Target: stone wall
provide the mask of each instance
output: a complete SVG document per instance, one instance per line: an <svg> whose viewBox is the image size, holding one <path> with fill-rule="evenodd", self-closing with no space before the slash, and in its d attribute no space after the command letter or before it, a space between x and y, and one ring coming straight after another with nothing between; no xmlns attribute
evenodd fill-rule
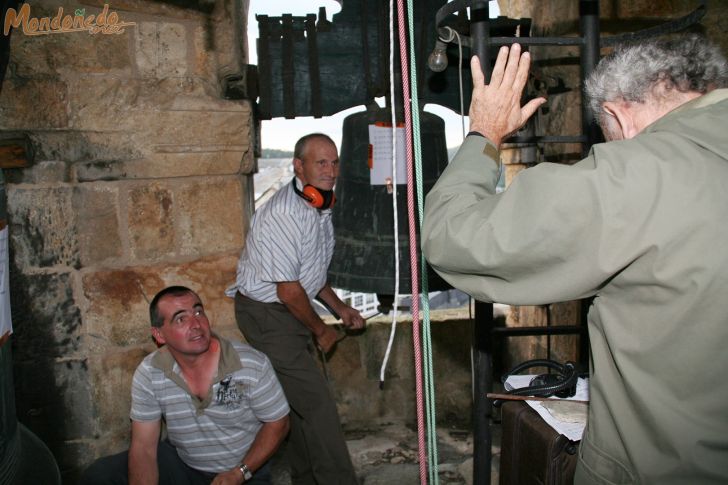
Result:
<svg viewBox="0 0 728 485"><path fill-rule="evenodd" d="M234 280L235 265L248 223L248 176L254 168L252 107L250 102L226 100L222 97L221 76L240 71L245 46L236 41L236 29L244 32L247 3L224 0L206 2L156 2L124 0L109 6L122 22L134 23L118 34L75 32L33 36L19 28L12 33L10 62L0 97L0 128L4 134L29 134L33 151L27 168L6 170L10 230L14 368L18 417L52 448L65 479L72 483L79 467L95 457L127 447L130 378L136 365L153 347L149 332L147 301L164 286L183 283L199 291L219 332L236 333L231 301L223 296L224 287ZM32 3L30 17L54 17L61 6L66 14L99 15L105 3L94 0L71 2L45 0Z"/></svg>
<svg viewBox="0 0 728 485"><path fill-rule="evenodd" d="M13 31L10 65L0 96L0 134L28 134L33 149L26 168L6 170L11 240L11 288L14 325L13 348L18 418L48 444L60 465L65 483L74 483L81 469L95 458L128 447L131 376L139 361L154 348L149 332L148 301L159 289L171 284L186 284L200 293L217 333L239 339L231 301L222 292L234 279L235 268L248 223L251 173L254 169L254 123L251 103L222 98L221 78L241 69L245 45L236 41L234 18L247 3L219 0L212 10L189 1L188 9L173 6L184 2L114 1L112 8L123 21L136 23L117 36L82 32L35 36ZM362 335L345 339L330 358L328 369L346 428L393 422L415 424L414 377L410 322L401 321L383 389L379 390L379 368L390 333L384 318ZM433 326L439 419L466 423L470 421L470 326L457 316ZM86 0L81 5L43 0L32 5L32 17L54 16L61 5L68 12L84 7L85 15L98 14L104 3Z"/></svg>
<svg viewBox="0 0 728 485"><path fill-rule="evenodd" d="M28 134L33 150L28 168L6 170L11 240L11 289L15 334L12 338L18 417L51 447L69 484L80 468L96 457L123 449L128 445L129 386L134 367L154 346L149 336L147 303L156 291L169 284L186 284L200 292L217 333L238 339L231 302L222 291L234 279L235 265L248 224L256 134L251 103L223 99L222 78L240 71L245 61L246 43L236 33L245 31L247 0L171 0L167 1L121 0L111 6L123 21L135 23L119 35L76 33L30 36L16 30L12 36L10 65L0 93L0 129L3 134ZM379 368L390 328L383 319L372 324L363 336L345 338L327 365L346 428L398 421L413 425L415 418L411 323L401 323L383 391L378 388ZM432 324L438 419L466 423L470 421L470 324L461 316L450 315ZM552 97L543 121L552 135L578 131L578 80L571 74L578 64L575 53L566 49L548 75L565 79L567 91ZM575 31L578 1L558 0L546 2L500 2L503 15L532 17L540 33L558 35ZM602 2L606 25L622 25L615 19L636 18L634 25L652 25L663 11L688 11L693 1ZM509 325L577 322L579 308L569 303L544 307L522 307L510 312ZM68 12L83 8L85 15L98 14L105 4L99 0L63 1L40 0L32 4L32 17L53 16L61 5ZM712 0L706 26L726 46L726 3ZM574 161L580 148L571 146L536 152L534 160ZM520 340L523 356L542 355L544 339ZM514 153L507 168L509 179L531 162ZM575 351L574 339L552 345L569 353ZM552 58L551 53L533 51L537 61Z"/></svg>
<svg viewBox="0 0 728 485"><path fill-rule="evenodd" d="M358 336L348 337L339 343L327 366L332 390L336 398L344 429L364 429L389 423L401 423L416 427L416 413L414 359L411 317L400 317L385 376L384 386L379 388L380 370L390 333L391 317L378 317L368 321L366 332ZM467 310L433 310L431 330L433 354L433 366L436 392L435 401L438 423L468 427L471 420L471 402L472 398L470 344L473 326L468 319Z"/></svg>

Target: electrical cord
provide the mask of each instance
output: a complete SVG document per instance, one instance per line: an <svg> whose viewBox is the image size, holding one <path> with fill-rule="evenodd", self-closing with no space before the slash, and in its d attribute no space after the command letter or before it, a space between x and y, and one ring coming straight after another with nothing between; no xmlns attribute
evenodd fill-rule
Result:
<svg viewBox="0 0 728 485"><path fill-rule="evenodd" d="M543 376L535 376L531 382L537 382L537 384L526 386L526 387L506 389L504 394L520 396L526 396L547 397L565 391L567 396L573 394L572 389L575 391L579 375L573 362L568 362L561 364L549 359L534 359L522 363L516 366L501 378L501 382L505 385L506 381L509 376L517 374L524 370L534 367L546 367L557 372L553 381L551 382ZM501 400L494 400L493 406L500 406Z"/></svg>
<svg viewBox="0 0 728 485"><path fill-rule="evenodd" d="M446 26L443 29L447 31L449 35L445 38L439 35L439 39L444 42L449 43L456 39L457 39L459 57L458 58L459 95L462 130L462 137L465 138L466 134L465 128L464 99L463 87L462 64L463 60L462 49L462 42L458 32L450 27Z"/></svg>

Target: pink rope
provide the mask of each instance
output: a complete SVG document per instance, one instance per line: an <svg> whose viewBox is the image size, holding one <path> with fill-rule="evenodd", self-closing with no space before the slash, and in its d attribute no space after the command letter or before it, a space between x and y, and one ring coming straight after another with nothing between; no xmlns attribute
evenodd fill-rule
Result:
<svg viewBox="0 0 728 485"><path fill-rule="evenodd" d="M416 407L417 418L420 485L427 485L427 452L425 442L424 408L422 366L421 342L419 318L419 283L415 212L413 166L412 129L410 98L409 73L407 55L407 43L405 29L406 22L404 14L403 0L397 0L398 20L403 91L403 98L405 122L407 167L407 202L409 221L409 240L411 276L411 307L413 330L413 341L415 364Z"/></svg>

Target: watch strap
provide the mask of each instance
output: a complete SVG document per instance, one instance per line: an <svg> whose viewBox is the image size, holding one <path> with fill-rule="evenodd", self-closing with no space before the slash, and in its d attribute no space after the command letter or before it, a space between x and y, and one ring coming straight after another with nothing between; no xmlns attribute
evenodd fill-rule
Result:
<svg viewBox="0 0 728 485"><path fill-rule="evenodd" d="M249 480L253 478L253 475L245 463L241 463L239 466L239 469L241 472L245 481Z"/></svg>

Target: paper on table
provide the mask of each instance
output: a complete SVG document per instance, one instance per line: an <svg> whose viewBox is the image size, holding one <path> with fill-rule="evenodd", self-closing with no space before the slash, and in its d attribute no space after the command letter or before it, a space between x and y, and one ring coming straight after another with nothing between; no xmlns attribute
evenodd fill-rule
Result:
<svg viewBox="0 0 728 485"><path fill-rule="evenodd" d="M586 418L581 416L576 416L568 421L561 420L554 417L544 405L547 403L551 404L554 401L526 401L528 405L534 409L552 428L572 441L580 441L586 424ZM576 400L589 401L588 383L588 379L579 378L575 395L571 397L562 399L556 398L563 401ZM505 384L507 389L524 387L528 386L534 375L513 375L508 377ZM587 405L580 404L586 412Z"/></svg>

